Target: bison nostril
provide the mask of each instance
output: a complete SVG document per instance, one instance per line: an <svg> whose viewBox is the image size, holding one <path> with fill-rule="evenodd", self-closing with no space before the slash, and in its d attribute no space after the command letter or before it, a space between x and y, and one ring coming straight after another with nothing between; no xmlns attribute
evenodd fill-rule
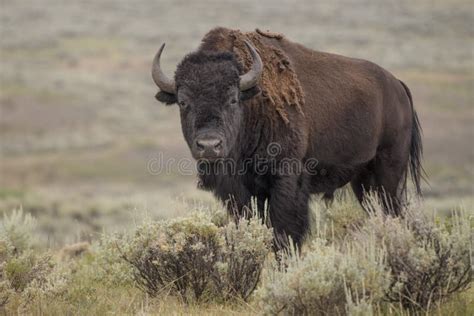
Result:
<svg viewBox="0 0 474 316"><path fill-rule="evenodd" d="M214 145L214 149L218 150L222 149L222 142L221 140L217 140L219 141Z"/></svg>
<svg viewBox="0 0 474 316"><path fill-rule="evenodd" d="M203 142L198 140L197 142L196 140L196 146L198 150L203 151L205 148L204 144L203 143Z"/></svg>
<svg viewBox="0 0 474 316"><path fill-rule="evenodd" d="M218 139L199 139L201 140L196 140L196 149L200 151L209 151L207 150L220 151L222 148L222 140Z"/></svg>

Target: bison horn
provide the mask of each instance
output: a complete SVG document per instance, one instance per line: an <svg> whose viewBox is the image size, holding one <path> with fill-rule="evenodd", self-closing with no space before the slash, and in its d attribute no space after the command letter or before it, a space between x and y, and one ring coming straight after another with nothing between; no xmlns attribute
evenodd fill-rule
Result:
<svg viewBox="0 0 474 316"><path fill-rule="evenodd" d="M263 69L263 64L261 59L255 48L246 40L245 43L249 50L252 56L253 62L250 70L245 74L240 77L240 91L244 91L256 86L257 83L262 73Z"/></svg>
<svg viewBox="0 0 474 316"><path fill-rule="evenodd" d="M157 86L163 91L168 93L175 94L176 92L176 88L174 80L171 79L167 77L161 69L160 64L160 58L163 50L165 46L164 42L158 51L153 61L152 72L152 77Z"/></svg>

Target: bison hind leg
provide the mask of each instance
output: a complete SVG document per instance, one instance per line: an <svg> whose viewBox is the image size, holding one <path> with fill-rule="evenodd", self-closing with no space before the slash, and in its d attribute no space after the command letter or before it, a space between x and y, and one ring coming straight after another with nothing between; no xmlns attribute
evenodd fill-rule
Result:
<svg viewBox="0 0 474 316"><path fill-rule="evenodd" d="M369 192L374 192L377 196L386 214L400 216L403 207L404 181L406 181L407 161L408 154L399 148L395 147L377 153L376 157L361 170L354 178L351 182L352 189L363 208L364 206L364 199Z"/></svg>
<svg viewBox="0 0 474 316"><path fill-rule="evenodd" d="M374 159L367 164L367 165L360 169L360 170L352 180L351 182L351 186L354 193L359 202L363 205L366 193L374 190L375 186Z"/></svg>

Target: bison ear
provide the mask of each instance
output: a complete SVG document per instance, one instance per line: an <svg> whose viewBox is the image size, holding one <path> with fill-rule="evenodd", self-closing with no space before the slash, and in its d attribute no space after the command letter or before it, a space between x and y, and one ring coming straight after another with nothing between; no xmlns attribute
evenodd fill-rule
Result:
<svg viewBox="0 0 474 316"><path fill-rule="evenodd" d="M260 88L257 86L255 86L245 91L241 91L240 95L240 99L241 101L245 101L257 95L261 92Z"/></svg>
<svg viewBox="0 0 474 316"><path fill-rule="evenodd" d="M176 95L167 92L161 91L160 91L156 94L155 98L159 101L166 104L167 105L171 105L176 103L177 101Z"/></svg>

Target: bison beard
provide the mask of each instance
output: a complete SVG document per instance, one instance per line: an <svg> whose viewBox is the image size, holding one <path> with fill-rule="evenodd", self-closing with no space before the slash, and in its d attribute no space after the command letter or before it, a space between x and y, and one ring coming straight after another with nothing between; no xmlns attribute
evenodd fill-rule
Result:
<svg viewBox="0 0 474 316"><path fill-rule="evenodd" d="M399 215L405 202L406 180L409 168L418 193L420 189L422 147L419 123L411 101L411 95L407 87L385 70L370 62L310 50L299 44L290 42L280 34L257 31L248 33L217 27L205 36L198 50L186 56L178 66L174 81L163 76L159 64L159 53L153 69L154 80L161 89L157 96L158 100L167 104L180 103L182 132L194 156L199 156L196 141L219 146L217 158L223 158L232 164L203 161L197 162L201 187L211 191L226 204L231 213L241 216L245 214L254 198L261 213L268 200L270 221L275 230L276 246L281 247L287 245L289 235L297 245L301 244L309 225L309 201L311 194L322 193L326 199L331 199L335 190L349 183L361 204L367 191L372 190L384 197L386 212ZM240 77L255 66L256 60L251 47L256 49L263 64L263 71L258 74L258 85L238 92ZM310 171L306 166L309 160L318 161ZM273 145L279 146L277 152L270 150ZM287 161L294 162L288 169ZM247 48L246 41L252 45Z"/></svg>

